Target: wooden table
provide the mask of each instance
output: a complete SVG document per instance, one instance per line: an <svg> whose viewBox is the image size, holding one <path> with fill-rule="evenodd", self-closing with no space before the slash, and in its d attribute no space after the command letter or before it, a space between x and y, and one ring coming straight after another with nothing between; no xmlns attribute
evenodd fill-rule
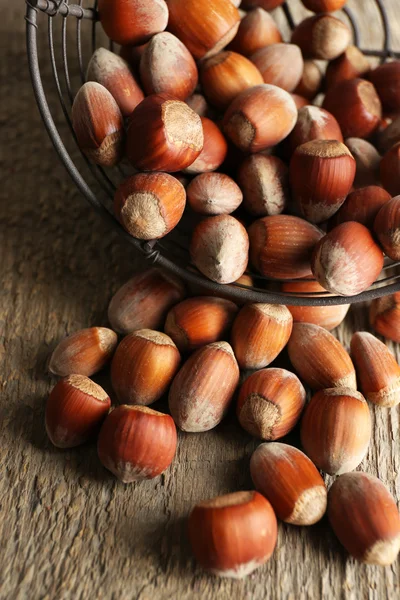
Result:
<svg viewBox="0 0 400 600"><path fill-rule="evenodd" d="M214 431L203 435L180 435L178 453L171 469L156 480L125 486L114 479L98 462L94 443L67 452L53 448L46 437L43 420L46 397L53 383L46 374L46 360L53 345L64 335L85 326L107 324L106 309L111 295L143 261L115 236L82 199L55 154L38 115L28 77L22 3L0 1L3 56L1 63L2 161L1 199L0 380L1 397L0 410L0 597L4 599L139 600L245 599L368 599L400 598L399 563L390 568L364 567L347 558L324 521L315 527L301 529L280 524L278 548L269 563L244 581L221 580L205 575L193 562L186 538L186 517L193 504L206 497L251 487L248 458L257 444L239 429L232 415ZM399 410L372 409L374 424L373 442L362 468L380 477L400 499ZM380 44L379 17L371 0L350 0L349 5L359 16L363 47ZM59 129L69 135L52 86L44 23L42 19L39 34L43 74ZM366 307L355 305L337 335L347 344L353 330L368 328ZM396 45L400 49L400 14L397 0L384 0L389 12Z"/></svg>

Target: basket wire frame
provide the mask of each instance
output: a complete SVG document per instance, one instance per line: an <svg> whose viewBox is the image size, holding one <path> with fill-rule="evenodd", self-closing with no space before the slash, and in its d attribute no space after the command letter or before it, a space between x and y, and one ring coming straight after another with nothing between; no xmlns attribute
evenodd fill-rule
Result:
<svg viewBox="0 0 400 600"><path fill-rule="evenodd" d="M385 266L380 279L369 289L353 297L335 296L327 292L294 293L268 290L263 287L251 287L240 284L220 285L185 267L189 265L188 250L188 234L185 228L185 218L181 221L177 238L171 242L168 238L144 242L134 238L125 231L114 216L110 206L117 184L113 179L117 174L119 179L126 177L123 166L118 166L111 174L100 166L92 164L81 151L82 158L101 190L105 200L101 201L85 180L69 154L58 131L52 116L43 86L38 58L38 13L47 14L49 52L52 72L62 111L72 136L76 140L70 116L70 112L74 97L71 82L67 44L67 24L75 21L76 32L75 43L81 85L86 81L82 47L82 20L91 21L91 44L93 53L97 46L97 0L91 8L83 7L83 0L72 3L67 0L26 0L26 36L28 60L34 93L42 119L57 152L77 187L87 200L111 225L126 240L148 260L170 270L190 284L200 286L211 294L230 297L233 301L313 306L324 306L360 302L395 293L400 290L400 272L391 273L400 263L389 263ZM400 52L392 51L389 23L383 0L375 0L381 18L384 36L382 49L362 49L364 54L379 58L382 63L389 58L400 58ZM55 50L54 17L62 17L61 36L61 57L62 75L60 76ZM356 19L349 7L343 8L353 31L354 44L359 46L360 36ZM281 6L291 30L296 26L287 1ZM273 282L270 278L252 274L260 286ZM113 51L113 41L109 48Z"/></svg>

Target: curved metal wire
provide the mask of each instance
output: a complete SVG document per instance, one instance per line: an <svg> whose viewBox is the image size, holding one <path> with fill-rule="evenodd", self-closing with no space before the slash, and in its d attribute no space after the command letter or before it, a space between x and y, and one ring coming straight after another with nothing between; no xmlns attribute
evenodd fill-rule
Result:
<svg viewBox="0 0 400 600"><path fill-rule="evenodd" d="M51 66L61 107L71 134L76 140L58 72L54 43L53 21L56 14L63 18L61 30L61 52L66 94L70 107L75 96L69 69L67 41L67 17L77 18L76 33L76 46L80 83L85 82L85 74L81 43L82 39L81 26L83 20L92 21L91 28L92 51L96 50L97 40L96 26L97 20L97 0L94 0L93 8L83 8L82 0L78 0L78 4L70 4L68 0L27 0L26 24L28 61L34 92L42 119L57 152L65 167L80 191L91 205L100 213L117 232L147 259L175 273L191 284L203 287L208 293L228 297L239 302L263 302L296 305L321 306L350 303L369 300L396 292L400 290L400 273L386 276L378 281L368 290L356 296L348 297L335 296L325 292L300 293L288 292L277 292L260 286L280 283L269 278L256 274L252 274L258 286L249 287L236 283L222 286L209 280L192 270L185 268L189 265L188 250L184 242L174 238L158 241L143 242L132 237L122 228L106 205L110 203L116 186L106 171L99 166L91 164L83 153L80 153L96 181L100 191L98 195L91 189L70 156L55 125L46 97L41 78L37 48L37 21L38 11L48 14L48 36ZM390 57L400 57L400 52L394 52L390 45L390 30L387 16L382 0L375 0L381 16L384 38L382 50L362 50L365 54L379 57L383 61ZM345 11L353 30L355 42L359 41L359 32L356 19L347 7ZM295 22L286 1L282 7L290 27L294 28ZM396 267L397 263L386 265L384 270ZM177 233L188 234L183 230Z"/></svg>

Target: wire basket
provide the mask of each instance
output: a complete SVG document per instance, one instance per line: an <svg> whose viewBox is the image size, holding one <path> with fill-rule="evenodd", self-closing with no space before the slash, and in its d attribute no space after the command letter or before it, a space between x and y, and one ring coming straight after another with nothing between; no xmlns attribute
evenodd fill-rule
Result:
<svg viewBox="0 0 400 600"><path fill-rule="evenodd" d="M252 287L239 284L222 285L212 282L191 268L188 248L190 225L184 217L176 229L163 239L143 242L134 238L125 231L113 215L112 202L116 186L129 175L122 166L107 170L91 164L83 153L78 166L71 157L55 124L43 86L38 55L38 37L39 25L44 35L47 14L47 33L52 73L61 107L72 136L75 138L70 116L72 103L77 89L73 89L70 65L78 63L78 87L85 82L85 65L83 57L82 42L88 40L82 36L90 32L91 53L98 47L98 25L97 0L93 0L90 8L83 7L83 0L77 0L76 5L67 0L26 0L27 46L28 59L34 93L45 126L58 154L76 185L87 200L121 235L150 261L175 273L192 286L200 286L210 294L227 297L237 302L259 302L292 305L317 306L352 303L369 300L400 291L400 263L387 262L379 279L369 289L358 295L350 297L336 296L321 292L296 293L279 291L279 281L249 272L257 285ZM400 53L391 50L390 29L383 0L374 0L379 11L383 33L383 49L362 49L364 54L379 58L382 63L389 58L400 58ZM356 18L350 9L346 7L342 10L346 15L353 31L354 44L359 46L360 34ZM296 25L287 2L281 8L291 30ZM76 31L74 49L69 45L66 27L74 27ZM61 40L55 41L56 19L61 19ZM82 175L85 163L90 177L90 183ZM85 21L85 32L81 25ZM112 41L109 49L114 50Z"/></svg>

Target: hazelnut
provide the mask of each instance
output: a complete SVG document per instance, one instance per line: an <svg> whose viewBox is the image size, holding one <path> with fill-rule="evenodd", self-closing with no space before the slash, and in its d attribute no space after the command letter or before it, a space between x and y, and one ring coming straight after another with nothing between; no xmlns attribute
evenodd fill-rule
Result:
<svg viewBox="0 0 400 600"><path fill-rule="evenodd" d="M399 261L400 257L400 195L386 201L380 209L376 217L374 225L374 231L386 255L395 261Z"/></svg>
<svg viewBox="0 0 400 600"><path fill-rule="evenodd" d="M374 300L371 303L369 313L369 319L371 327L379 334L386 338L394 341L400 343L400 293L396 293L389 296L385 296Z"/></svg>
<svg viewBox="0 0 400 600"><path fill-rule="evenodd" d="M371 417L367 402L361 394L353 389L345 387L336 387L328 389L321 390L314 395L305 409L301 424L301 441L305 452L319 469L331 475L339 475L354 470L363 460L368 450L371 434Z"/></svg>
<svg viewBox="0 0 400 600"><path fill-rule="evenodd" d="M204 142L203 129L200 117L185 103L165 94L154 94L144 99L131 115L127 133L127 143L126 150L128 159L137 170L152 171L164 171L173 172L182 170L191 165L201 152Z"/></svg>
<svg viewBox="0 0 400 600"><path fill-rule="evenodd" d="M351 189L355 176L356 164L348 148L339 141L318 139L308 142L296 148L290 163L290 182L293 195L302 213L308 221L319 223L326 220L336 213L345 200ZM307 110L306 106L303 110Z"/></svg>
<svg viewBox="0 0 400 600"><path fill-rule="evenodd" d="M345 222L334 228L318 242L314 250L311 263L314 276L324 288L332 293L345 296L353 296L361 293L373 284L381 272L384 263L383 254L369 230L362 224L355 222Z"/></svg>
<svg viewBox="0 0 400 600"><path fill-rule="evenodd" d="M375 87L382 103L385 109L391 111L398 111L400 103L400 61L397 60L392 62L387 62L374 69L368 74L368 78Z"/></svg>
<svg viewBox="0 0 400 600"><path fill-rule="evenodd" d="M376 186L366 186L368 187L359 188L350 193L342 206L332 219L333 227L347 221L356 221L366 226L367 228L372 229L374 224L375 219L382 206L386 204L391 198L390 194L380 187Z"/></svg>
<svg viewBox="0 0 400 600"><path fill-rule="evenodd" d="M400 117L397 116L387 124L387 126L380 131L378 131L377 140L378 146L381 152L385 153L389 151L393 146L400 142Z"/></svg>
<svg viewBox="0 0 400 600"><path fill-rule="evenodd" d="M225 338L231 327L238 309L237 305L230 301L222 298L201 296L187 299L173 307L168 314L165 325L165 333L169 335L181 352L185 352L194 350L208 344Z"/></svg>
<svg viewBox="0 0 400 600"><path fill-rule="evenodd" d="M215 217L209 217L200 222L194 230L190 246L190 252L193 263L201 273L213 281L224 284L236 281L246 270L248 261L249 239L246 230L240 222L232 216L223 214Z"/></svg>
<svg viewBox="0 0 400 600"><path fill-rule="evenodd" d="M225 113L223 125L225 133L236 146L243 151L252 153L259 152L276 145L289 135L297 121L297 109L292 97L284 90L275 86L263 84L244 91L233 101Z"/></svg>
<svg viewBox="0 0 400 600"><path fill-rule="evenodd" d="M291 42L299 46L305 58L327 60L333 60L342 54L350 44L351 40L351 32L348 26L335 17L329 14L319 14L305 19L295 28L292 35Z"/></svg>
<svg viewBox="0 0 400 600"><path fill-rule="evenodd" d="M149 405L159 399L168 389L180 365L180 355L178 350L171 338L163 333L146 329L142 329L127 335L120 343L115 353L111 367L111 383L118 399L121 404L130 404Z"/></svg>
<svg viewBox="0 0 400 600"><path fill-rule="evenodd" d="M263 78L257 67L248 59L241 55L231 51L223 51L201 62L200 77L203 91L210 103L221 109L226 109L233 100L243 91L247 89L263 83Z"/></svg>
<svg viewBox="0 0 400 600"><path fill-rule="evenodd" d="M137 45L142 44L148 40L155 34L162 31L166 28L168 21L168 7L164 0L131 0L127 3L126 0L98 0L98 9L100 21L107 36L115 42L122 45Z"/></svg>
<svg viewBox="0 0 400 600"><path fill-rule="evenodd" d="M109 414L102 426L98 440L98 455L101 463L119 479L124 483L155 478L166 470L171 464L176 452L177 442L177 432L173 420L170 416L143 406L127 406L123 405L116 408Z"/></svg>
<svg viewBox="0 0 400 600"><path fill-rule="evenodd" d="M215 342L202 347L193 353L183 365L173 381L169 394L169 408L175 422L181 430L189 432L203 432L214 428L220 423L231 401L239 381L239 369L231 347L227 342Z"/></svg>
<svg viewBox="0 0 400 600"><path fill-rule="evenodd" d="M267 156L263 154L253 154L245 159L241 164L237 173L237 178L241 189L243 193L243 206L251 215L260 216L276 215L281 213L285 208L289 194L289 172L287 167L283 161L277 157L273 156Z"/></svg>
<svg viewBox="0 0 400 600"><path fill-rule="evenodd" d="M162 238L172 230L179 222L183 214L186 202L186 193L182 184L174 177L166 173L137 173L121 183L115 194L114 201L114 208L116 216L125 229L134 237L144 240L150 240Z"/></svg>
<svg viewBox="0 0 400 600"><path fill-rule="evenodd" d="M314 247L324 234L318 228L304 220L290 215L276 215L262 218L254 222L248 229L250 244L250 258L251 262L258 272L265 276L280 279L293 279L311 276L311 267L310 260Z"/></svg>
<svg viewBox="0 0 400 600"><path fill-rule="evenodd" d="M275 514L268 500L256 491L242 491L204 501L195 506L189 517L189 540L196 559L203 568L218 576L239 579L251 573L257 568L267 562L273 553L277 539L277 523Z"/></svg>
<svg viewBox="0 0 400 600"><path fill-rule="evenodd" d="M241 369L258 369L268 366L280 353L287 343L291 334L293 321L292 317L288 309L282 305L277 305L257 303L253 304L247 304L241 309L234 322L231 337L232 346Z"/></svg>
<svg viewBox="0 0 400 600"><path fill-rule="evenodd" d="M328 63L325 80L327 89L332 87L339 83L346 80L350 80L361 77L370 71L371 67L369 60L365 56L356 46L349 46L341 55L334 60Z"/></svg>
<svg viewBox="0 0 400 600"><path fill-rule="evenodd" d="M196 64L191 54L182 42L169 32L162 32L153 36L146 46L142 54L140 64L140 76L145 91L147 95L153 94L166 93L180 100L186 100L194 91L198 82L198 72Z"/></svg>
<svg viewBox="0 0 400 600"><path fill-rule="evenodd" d="M395 500L381 481L369 474L360 472L344 474L333 483L328 496L328 515L330 523L340 542L351 555L362 562L384 566L392 564L397 558L400 548L400 517Z"/></svg>
<svg viewBox="0 0 400 600"><path fill-rule="evenodd" d="M210 108L204 96L199 93L195 93L186 100L186 102L191 109L195 112L201 117L210 117Z"/></svg>
<svg viewBox="0 0 400 600"><path fill-rule="evenodd" d="M344 319L349 309L350 305L346 304L319 306L300 306L290 305L290 296L287 300L288 304L287 307L292 315L294 322L309 323L321 326L329 331L340 325ZM321 296L326 297L326 293L323 287L316 281L303 281L299 280L294 282L286 282L282 284L282 291L292 293L297 296L301 296L304 294L312 294L316 296L318 292L322 292Z"/></svg>
<svg viewBox="0 0 400 600"><path fill-rule="evenodd" d="M220 167L225 160L228 150L227 142L219 127L211 120L205 117L201 117L203 129L204 143L202 151L192 164L183 171L186 173L193 174L204 173L214 171Z"/></svg>
<svg viewBox="0 0 400 600"><path fill-rule="evenodd" d="M239 394L237 406L237 413L240 424L246 431L255 437L263 440L272 441L281 438L289 433L294 428L298 421L306 401L306 393L299 379L292 373L284 369L272 368L258 371L247 378L241 387Z"/></svg>
<svg viewBox="0 0 400 600"><path fill-rule="evenodd" d="M252 8L256 7L260 7L267 11L271 11L276 8L282 5L285 0L242 0L242 5L244 9Z"/></svg>
<svg viewBox="0 0 400 600"><path fill-rule="evenodd" d="M400 403L400 367L395 358L386 345L371 334L367 332L358 332L353 335L351 342L351 353L356 367L360 388L367 400L380 406L391 407L395 406Z"/></svg>
<svg viewBox="0 0 400 600"><path fill-rule="evenodd" d="M189 204L194 211L203 215L213 215L228 214L236 210L242 202L243 197L242 192L238 185L227 175L220 173L203 173L194 178L188 186L187 191L187 199Z"/></svg>
<svg viewBox="0 0 400 600"><path fill-rule="evenodd" d="M397 143L385 154L380 163L380 174L383 187L393 196L400 195L400 143Z"/></svg>
<svg viewBox="0 0 400 600"><path fill-rule="evenodd" d="M239 26L240 20L239 12L230 0L209 0L205 3L197 0L187 0L183 3L179 0L168 0L169 18L168 29L184 43L195 59L202 59L210 57L222 50L235 36Z"/></svg>
<svg viewBox="0 0 400 600"><path fill-rule="evenodd" d="M282 36L272 16L261 7L257 7L247 13L241 21L236 35L230 44L229 49L248 57L255 53L256 51L269 45L282 42Z"/></svg>
<svg viewBox="0 0 400 600"><path fill-rule="evenodd" d="M259 492L269 500L278 518L293 525L312 525L319 521L325 513L327 504L327 491L323 479L310 459L302 452L296 448L282 443L262 443L252 455L250 463L251 476L255 486Z"/></svg>
<svg viewBox="0 0 400 600"><path fill-rule="evenodd" d="M331 12L339 10L347 3L347 0L302 0L303 5L308 9L316 13L327 12Z"/></svg>
<svg viewBox="0 0 400 600"><path fill-rule="evenodd" d="M292 154L300 145L316 140L325 140L343 142L343 137L338 123L333 115L321 108L316 106L309 105L299 109L297 123L286 141ZM337 146L332 144L333 147Z"/></svg>
<svg viewBox="0 0 400 600"><path fill-rule="evenodd" d="M302 55L299 47L293 44L281 43L270 45L260 49L251 56L251 60L256 66L260 72L265 83L277 86L291 93L300 82L303 72L304 65Z"/></svg>
<svg viewBox="0 0 400 600"><path fill-rule="evenodd" d="M380 122L382 115L381 103L374 87L370 82L360 79L353 79L348 81L344 81L331 88L328 89L323 103L323 107L335 116L341 128L344 137L367 138L376 130Z"/></svg>
<svg viewBox="0 0 400 600"><path fill-rule="evenodd" d="M118 105L108 90L97 82L87 82L79 90L74 100L72 108L72 124L78 144L83 153L93 162L102 166L113 166L119 162L122 157L124 136L123 118Z"/></svg>
<svg viewBox="0 0 400 600"><path fill-rule="evenodd" d="M294 323L292 333L287 346L289 357L295 371L301 379L315 391L325 388L342 387L357 389L355 369L350 357L341 343L330 333L324 328L314 324L306 323Z"/></svg>
<svg viewBox="0 0 400 600"><path fill-rule="evenodd" d="M102 327L94 327L77 331L63 339L54 350L50 358L48 368L51 373L63 377L74 374L79 375L90 376L101 370L111 358L117 345L117 335L110 329Z"/></svg>
<svg viewBox="0 0 400 600"><path fill-rule="evenodd" d="M295 103L296 107L298 110L306 106L310 105L310 101L302 96L298 94L294 93L292 93L290 94Z"/></svg>
<svg viewBox="0 0 400 600"><path fill-rule="evenodd" d="M59 381L51 392L47 401L45 415L46 431L52 443L59 448L69 448L77 446L88 440L97 430L109 411L111 404L110 398L102 388L85 376L73 374Z"/></svg>
<svg viewBox="0 0 400 600"><path fill-rule="evenodd" d="M111 94L117 103L123 116L126 117L130 115L134 109L144 98L143 92L131 71L128 64L123 58L104 48L98 48L93 54L88 66L87 73L87 80L96 82L104 86Z"/></svg>
<svg viewBox="0 0 400 600"><path fill-rule="evenodd" d="M322 85L323 77L322 71L316 62L312 60L305 60L303 67L303 72L301 78L294 91L297 94L309 100L313 100L320 90Z"/></svg>
<svg viewBox="0 0 400 600"><path fill-rule="evenodd" d="M379 169L381 157L375 147L367 141L359 138L347 138L344 143L349 149L353 156L356 162L356 173L354 182L354 186L361 187L371 185L376 185L379 181Z"/></svg>
<svg viewBox="0 0 400 600"><path fill-rule="evenodd" d="M111 300L108 309L108 318L113 329L118 332L125 335L139 329L159 329L163 327L166 316L171 307L185 298L186 292L184 284L175 276L160 269L153 267L135 275L118 290Z"/></svg>

